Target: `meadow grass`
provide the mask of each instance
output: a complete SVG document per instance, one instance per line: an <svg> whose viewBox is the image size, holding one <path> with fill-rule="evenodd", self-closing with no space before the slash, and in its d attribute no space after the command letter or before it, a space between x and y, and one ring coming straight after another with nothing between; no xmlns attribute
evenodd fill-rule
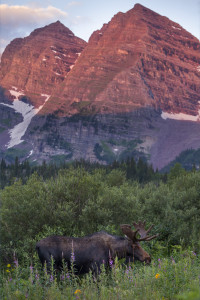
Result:
<svg viewBox="0 0 200 300"><path fill-rule="evenodd" d="M19 265L15 258L13 263L7 264L1 273L1 284L0 288L1 294L1 299L11 300L20 299L46 299L50 300L69 299L127 299L141 299L147 300L158 299L165 300L169 299L190 300L195 300L200 299L200 258L192 251L187 251L175 252L169 257L156 257L148 267L138 262L132 263L126 266L121 262L116 260L109 271L105 270L104 266L102 267L101 274L95 279L91 273L81 277L76 276L73 272L68 271L66 267L59 273L56 274L52 267L48 274L45 268L43 271L39 263Z"/></svg>

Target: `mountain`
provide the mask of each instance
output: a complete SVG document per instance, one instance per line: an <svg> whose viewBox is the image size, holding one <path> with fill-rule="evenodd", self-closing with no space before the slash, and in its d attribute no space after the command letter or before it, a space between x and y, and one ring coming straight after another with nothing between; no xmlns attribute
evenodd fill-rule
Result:
<svg viewBox="0 0 200 300"><path fill-rule="evenodd" d="M62 83L76 62L87 43L74 35L71 31L58 21L47 26L34 30L27 38L18 38L12 41L6 48L2 56L0 78L1 86L8 89L13 89L13 85L19 91L23 91L25 95L29 97L33 105L37 107L44 103L41 94L46 94L51 95L57 85Z"/></svg>
<svg viewBox="0 0 200 300"><path fill-rule="evenodd" d="M150 106L156 109L160 109L165 112L176 113L182 113L195 116L198 115L200 88L200 46L199 41L185 30L179 25L138 4L134 8L126 13L119 13L107 24L103 26L101 30L94 32L91 37L78 62L72 71L70 76L66 77L63 83L64 88L59 86L53 96L57 98L57 108L65 115L79 113L79 106L86 101L85 106L90 110L100 113L116 113L129 112L142 107L146 107ZM56 108L51 106L51 102L45 106L45 112L51 112ZM78 77L80 80L73 80Z"/></svg>
<svg viewBox="0 0 200 300"><path fill-rule="evenodd" d="M74 36L72 32L59 22L51 24L43 28L37 29L28 37L24 39L16 39L8 45L2 56L0 79L0 84L3 88L1 100L0 111L14 111L22 114L23 120L20 124L15 116L15 127L12 123L6 128L5 124L1 122L0 139L1 156L19 154L24 158L40 161L44 159L57 161L83 158L106 163L129 156L144 157L156 168L162 168L175 158L181 152L189 148L200 149L200 140L199 136L200 122L199 104L200 98L200 44L198 40L178 24L137 3L129 12L116 14L108 24L104 24L102 28L94 32L87 43ZM20 102L23 107L23 112L17 106Z"/></svg>
<svg viewBox="0 0 200 300"><path fill-rule="evenodd" d="M182 152L172 161L161 170L161 172L165 173L171 171L169 170L177 164L177 163L181 165L185 170L191 170L194 168L199 170L200 166L200 149L194 150L196 149L189 149Z"/></svg>

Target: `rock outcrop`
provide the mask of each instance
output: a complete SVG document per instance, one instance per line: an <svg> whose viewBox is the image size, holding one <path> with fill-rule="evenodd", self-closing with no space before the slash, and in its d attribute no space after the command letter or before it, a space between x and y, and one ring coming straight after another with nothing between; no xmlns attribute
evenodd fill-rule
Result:
<svg viewBox="0 0 200 300"><path fill-rule="evenodd" d="M32 104L37 107L43 104L44 99L39 96L42 94L46 94L51 95L55 89L57 85L62 83L69 72L73 67L87 43L74 35L75 34L58 21L47 26L34 30L27 38L18 38L12 41L6 48L2 56L1 62L0 79L0 85L8 89L12 89L13 85L19 91L23 91L26 96L28 96Z"/></svg>

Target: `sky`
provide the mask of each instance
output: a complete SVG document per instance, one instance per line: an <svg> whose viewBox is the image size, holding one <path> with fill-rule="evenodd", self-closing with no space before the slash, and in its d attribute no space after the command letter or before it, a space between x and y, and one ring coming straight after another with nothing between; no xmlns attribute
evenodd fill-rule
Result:
<svg viewBox="0 0 200 300"><path fill-rule="evenodd" d="M200 40L200 0L122 0L74 0L38 0L34 1L24 0L0 0L0 53L2 53L4 49L14 38L27 36L35 29L59 20L77 36L87 41L92 33L96 30L101 29L104 23L108 23L114 15L120 11L125 12L133 8L136 3L139 3L172 20L178 23L184 28L195 36Z"/></svg>

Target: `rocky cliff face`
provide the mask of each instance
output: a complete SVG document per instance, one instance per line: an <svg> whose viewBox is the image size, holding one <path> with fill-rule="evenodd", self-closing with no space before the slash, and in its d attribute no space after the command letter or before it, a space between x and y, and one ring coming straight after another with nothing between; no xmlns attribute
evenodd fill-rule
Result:
<svg viewBox="0 0 200 300"><path fill-rule="evenodd" d="M1 62L0 79L0 85L8 89L12 89L13 85L19 91L23 91L26 96L28 96L32 104L37 107L43 104L44 100L41 96L41 94L51 95L58 84L62 83L69 72L73 67L87 43L74 35L71 31L58 21L57 22L35 30L27 38L19 38L12 41L6 48L2 56Z"/></svg>
<svg viewBox="0 0 200 300"><path fill-rule="evenodd" d="M200 45L199 41L179 25L160 15L138 4L134 8L126 13L117 13L109 23L104 25L101 30L94 32L76 65L64 81L62 86L58 87L51 99L56 105L52 106L50 100L43 109L45 113L59 110L61 115L68 115L85 111L89 113L116 113L129 112L139 108L148 106L168 112L173 113L182 113L196 116L198 115L200 95ZM78 77L80 80L73 80Z"/></svg>
<svg viewBox="0 0 200 300"><path fill-rule="evenodd" d="M188 148L199 148L200 114L199 110L200 92L200 44L198 40L176 23L138 4L134 8L126 13L119 13L113 17L111 21L99 30L93 33L88 44L73 35L71 31L58 22L34 31L30 36L24 39L16 39L8 46L2 56L0 83L2 87L6 89L0 97L0 113L7 117L13 115L17 116L7 129L0 119L0 157L8 157L16 155L40 162L44 159L57 161L83 158L107 164L115 159L123 159L129 156L142 156L156 167L161 168L172 160L182 151Z"/></svg>

